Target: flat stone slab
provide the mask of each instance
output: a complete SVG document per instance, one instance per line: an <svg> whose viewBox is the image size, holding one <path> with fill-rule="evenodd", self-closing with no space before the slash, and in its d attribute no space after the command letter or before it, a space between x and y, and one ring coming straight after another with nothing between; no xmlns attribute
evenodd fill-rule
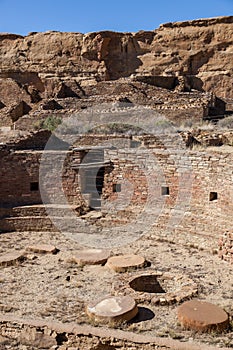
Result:
<svg viewBox="0 0 233 350"><path fill-rule="evenodd" d="M137 315L138 309L136 303L134 299L128 296L112 296L102 299L87 306L86 311L88 316L95 321L106 323L113 322L119 323L131 320L133 318Z"/></svg>
<svg viewBox="0 0 233 350"><path fill-rule="evenodd" d="M72 256L72 261L80 265L102 265L106 263L111 254L111 252L106 250L96 249L85 249L87 250L82 250L78 252L77 251L73 257Z"/></svg>
<svg viewBox="0 0 233 350"><path fill-rule="evenodd" d="M39 245L35 245L26 247L26 251L37 253L46 254L54 254L58 252L58 250L55 246L51 245L41 244L37 244Z"/></svg>
<svg viewBox="0 0 233 350"><path fill-rule="evenodd" d="M124 272L129 270L134 269L140 268L145 266L146 261L144 257L136 255L121 255L117 256L114 256L109 258L106 265L108 267L116 272Z"/></svg>
<svg viewBox="0 0 233 350"><path fill-rule="evenodd" d="M178 318L181 323L185 328L203 332L207 332L212 330L216 330L221 331L225 329L229 326L229 319L228 315L224 310L217 306L211 303L195 300L191 300L193 301L188 301L184 303L178 308L177 312Z"/></svg>
<svg viewBox="0 0 233 350"><path fill-rule="evenodd" d="M101 212L97 211L90 211L92 212L88 212L87 214L82 215L82 218L91 219L99 219L103 217L101 216L103 216Z"/></svg>
<svg viewBox="0 0 233 350"><path fill-rule="evenodd" d="M22 252L16 251L18 252L14 252L3 255L0 256L0 266L6 267L7 266L17 265L19 263L25 260L26 258L24 254L24 252L20 251Z"/></svg>

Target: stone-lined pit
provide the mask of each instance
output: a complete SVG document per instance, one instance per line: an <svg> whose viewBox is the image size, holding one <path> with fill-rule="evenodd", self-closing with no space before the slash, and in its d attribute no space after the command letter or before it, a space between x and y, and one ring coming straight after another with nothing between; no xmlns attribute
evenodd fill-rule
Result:
<svg viewBox="0 0 233 350"><path fill-rule="evenodd" d="M166 272L155 271L151 271L146 273L145 272L135 276L135 273L119 275L113 287L115 291L119 294L125 295L129 295L135 299L137 303L146 303L154 305L168 305L180 302L189 299L194 296L198 293L197 284L191 279L187 276L183 274L174 274Z"/></svg>
<svg viewBox="0 0 233 350"><path fill-rule="evenodd" d="M157 293L166 293L166 292L160 284L158 280L156 275L143 275L133 279L129 284L131 288L137 292Z"/></svg>

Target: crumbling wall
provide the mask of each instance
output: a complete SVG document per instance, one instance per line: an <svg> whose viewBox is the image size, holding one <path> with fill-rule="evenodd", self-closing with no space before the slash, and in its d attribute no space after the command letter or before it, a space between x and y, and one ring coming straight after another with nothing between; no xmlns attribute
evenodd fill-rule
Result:
<svg viewBox="0 0 233 350"><path fill-rule="evenodd" d="M220 258L233 264L233 233L231 232L224 232L221 236L219 240L219 250L218 254Z"/></svg>
<svg viewBox="0 0 233 350"><path fill-rule="evenodd" d="M18 349L21 344L25 350L38 349L50 349L57 348L61 349L66 348L72 349L87 350L91 349L100 350L159 350L165 349L169 350L199 350L201 346L190 343L188 344L177 340L144 335L112 328L111 329L96 327L88 325L71 324L54 321L34 319L25 319L9 316L1 316L0 323L1 340L4 348L10 346L10 349L14 350ZM213 347L201 344L203 350L213 350Z"/></svg>

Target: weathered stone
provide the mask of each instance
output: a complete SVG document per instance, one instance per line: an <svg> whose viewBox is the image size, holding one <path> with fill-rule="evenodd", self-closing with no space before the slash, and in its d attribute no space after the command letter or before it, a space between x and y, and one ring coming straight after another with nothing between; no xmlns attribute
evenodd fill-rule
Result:
<svg viewBox="0 0 233 350"><path fill-rule="evenodd" d="M110 256L110 251L98 249L86 249L75 253L76 254L72 257L72 261L80 265L101 265L105 264L107 260Z"/></svg>
<svg viewBox="0 0 233 350"><path fill-rule="evenodd" d="M137 33L116 33L109 31L85 34L77 33L64 33L56 32L34 33L25 37L17 36L9 38L9 34L1 34L0 38L2 47L0 61L4 77L13 78L22 84L32 84L36 88L43 89L43 84L45 80L55 76L78 77L82 82L111 79L115 79L135 74L167 86L174 86L174 80L181 86L180 90L195 88L216 91L219 95L232 97L232 86L231 82L232 64L231 56L232 44L229 40L232 35L232 17L220 17L216 18L163 24L155 31L141 31ZM174 77L182 76L178 79L174 79ZM40 72L40 79L37 77ZM124 64L125 60L129 64Z"/></svg>
<svg viewBox="0 0 233 350"><path fill-rule="evenodd" d="M224 232L220 238L218 244L218 256L222 259L231 263L233 263L233 248L232 234L229 232Z"/></svg>
<svg viewBox="0 0 233 350"><path fill-rule="evenodd" d="M99 211L91 211L89 212L84 215L82 215L82 218L89 219L94 219L92 220L99 219L104 215Z"/></svg>
<svg viewBox="0 0 233 350"><path fill-rule="evenodd" d="M8 113L9 113L10 117L11 118L13 122L15 122L24 115L29 113L31 109L31 108L25 101L21 101L12 107L11 108Z"/></svg>
<svg viewBox="0 0 233 350"><path fill-rule="evenodd" d="M91 304L87 306L86 311L89 317L95 321L104 322L122 322L131 320L138 313L138 309L135 300L128 296L118 297L120 296L110 296L110 297L102 299Z"/></svg>
<svg viewBox="0 0 233 350"><path fill-rule="evenodd" d="M113 288L116 293L130 296L139 303L154 305L170 305L185 300L194 296L197 294L197 287L196 283L184 274L169 273L158 271L151 271L143 272L135 275L134 270L130 273L120 275L114 279Z"/></svg>
<svg viewBox="0 0 233 350"><path fill-rule="evenodd" d="M23 331L20 335L20 343L24 345L27 345L35 347L37 349L51 349L52 346L57 345L57 342L55 338L37 331L30 329L31 330Z"/></svg>
<svg viewBox="0 0 233 350"><path fill-rule="evenodd" d="M30 103L30 96L24 88L13 79L7 78L2 78L0 73L0 101L6 106L10 108L14 105L16 105L22 101L22 100L26 102L27 104Z"/></svg>
<svg viewBox="0 0 233 350"><path fill-rule="evenodd" d="M21 262L25 260L26 258L24 254L24 252L17 251L18 252L14 251L16 252L13 252L3 255L0 256L0 266L4 266L3 267L7 266L16 265Z"/></svg>
<svg viewBox="0 0 233 350"><path fill-rule="evenodd" d="M182 304L177 310L178 318L181 323L185 328L205 332L213 330L221 331L225 329L229 326L229 316L224 310L217 306L213 304L206 302L195 300L191 300L193 301L188 301Z"/></svg>
<svg viewBox="0 0 233 350"><path fill-rule="evenodd" d="M43 110L59 110L64 108L56 101L52 99L53 100L50 100L46 102L42 105Z"/></svg>
<svg viewBox="0 0 233 350"><path fill-rule="evenodd" d="M117 272L124 272L133 269L144 267L146 262L144 257L143 257L136 255L121 255L117 256L114 256L109 258L106 265L107 266L111 269Z"/></svg>
<svg viewBox="0 0 233 350"><path fill-rule="evenodd" d="M43 244L37 244L35 245L26 247L26 251L37 253L46 254L56 254L58 250L55 246L51 245Z"/></svg>

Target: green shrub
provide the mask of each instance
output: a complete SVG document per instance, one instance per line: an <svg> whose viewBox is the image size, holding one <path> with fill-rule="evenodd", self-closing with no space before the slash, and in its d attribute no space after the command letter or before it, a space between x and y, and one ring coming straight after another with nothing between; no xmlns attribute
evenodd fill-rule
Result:
<svg viewBox="0 0 233 350"><path fill-rule="evenodd" d="M62 119L58 117L54 116L48 116L42 123L41 128L44 129L51 131L53 131L62 123Z"/></svg>
<svg viewBox="0 0 233 350"><path fill-rule="evenodd" d="M45 129L50 131L54 131L62 122L62 119L59 117L53 116L49 116L44 120L37 120L33 125L35 130Z"/></svg>

